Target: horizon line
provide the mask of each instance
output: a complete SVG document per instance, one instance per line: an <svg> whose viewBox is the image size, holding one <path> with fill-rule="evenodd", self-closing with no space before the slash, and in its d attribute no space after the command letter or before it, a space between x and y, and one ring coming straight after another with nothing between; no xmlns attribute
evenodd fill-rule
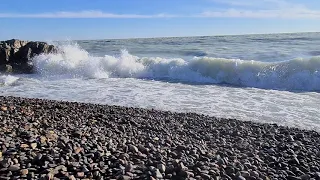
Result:
<svg viewBox="0 0 320 180"><path fill-rule="evenodd" d="M28 41L43 41L48 42L53 41L51 42L58 41L88 41L107 40L122 40L141 39L147 39L166 38L181 38L200 37L210 37L229 36L239 36L258 35L266 35L285 34L299 34L316 33L320 33L320 31L298 31L296 32L279 32L261 33L248 33L230 34L224 34L206 35L196 35L178 36L163 36L145 37L131 37L117 38L113 38L89 39L73 39L69 38L52 40L47 39L45 40L25 40ZM5 40L0 40L1 41L12 40L10 39L24 40L22 39L14 38L10 38Z"/></svg>

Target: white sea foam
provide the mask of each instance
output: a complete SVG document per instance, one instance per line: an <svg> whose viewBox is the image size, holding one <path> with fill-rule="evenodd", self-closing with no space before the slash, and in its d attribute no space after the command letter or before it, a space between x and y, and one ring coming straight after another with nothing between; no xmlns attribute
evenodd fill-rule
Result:
<svg viewBox="0 0 320 180"><path fill-rule="evenodd" d="M269 62L251 61L236 59L215 58L211 57L196 57L189 61L179 58L142 57L131 55L127 50L122 50L120 54L115 56L107 55L100 57L91 56L88 52L82 49L75 44L61 45L60 47L63 53L45 55L41 55L34 58L34 64L38 73L44 76L98 78L128 78L149 79L191 83L227 84L229 85L247 87L254 87L268 89L284 89L289 90L320 91L320 57L314 57L310 59L296 59L288 61L268 63Z"/></svg>
<svg viewBox="0 0 320 180"><path fill-rule="evenodd" d="M0 75L0 85L5 86L9 86L15 83L15 82L20 78L15 76L9 75Z"/></svg>

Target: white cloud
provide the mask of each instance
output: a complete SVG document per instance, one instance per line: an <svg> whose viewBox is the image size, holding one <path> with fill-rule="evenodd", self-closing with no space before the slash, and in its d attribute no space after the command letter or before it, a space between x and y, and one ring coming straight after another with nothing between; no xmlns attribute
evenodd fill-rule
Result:
<svg viewBox="0 0 320 180"><path fill-rule="evenodd" d="M221 4L226 4L230 8L211 11L206 11L199 15L199 17L204 17L208 18L221 17L244 18L272 18L295 19L316 19L320 18L320 10L314 10L307 8L304 4L291 3L285 0L210 0L213 2Z"/></svg>
<svg viewBox="0 0 320 180"><path fill-rule="evenodd" d="M287 1L283 0L211 0L211 1L216 3L228 5L234 7L252 7L259 8L276 7L284 7L293 6L297 6L297 4L289 3Z"/></svg>
<svg viewBox="0 0 320 180"><path fill-rule="evenodd" d="M0 13L0 18L124 18L128 19L161 18L219 18L223 17L230 18L270 18L297 19L320 19L320 10L313 10L309 8L302 4L292 3L286 0L208 0L216 3L228 5L226 8L222 9L208 10L201 13L189 14L171 15L173 14L155 14L151 15L131 14L121 14L109 13L101 11L96 11L92 10L75 12L58 12L36 13L25 14L23 13Z"/></svg>
<svg viewBox="0 0 320 180"><path fill-rule="evenodd" d="M273 18L294 19L319 19L320 17L320 11L314 11L306 9L294 10L285 10L287 11L279 10L255 10L257 11L251 10L230 9L226 10L218 11L206 11L199 15L199 17L212 18L217 17L248 18Z"/></svg>
<svg viewBox="0 0 320 180"><path fill-rule="evenodd" d="M264 1L260 0L262 1L243 0L237 0L239 1L235 0L211 0L209 1L221 4L225 4L231 6L250 6L248 7L256 6L258 4L262 4L260 3Z"/></svg>
<svg viewBox="0 0 320 180"><path fill-rule="evenodd" d="M0 13L0 18L128 18L137 18L135 19L142 18L164 18L177 17L173 15L163 14L148 15L130 14L120 14L108 13L100 11L93 11L89 10L91 11L70 12L61 12L41 13L28 14L10 13Z"/></svg>

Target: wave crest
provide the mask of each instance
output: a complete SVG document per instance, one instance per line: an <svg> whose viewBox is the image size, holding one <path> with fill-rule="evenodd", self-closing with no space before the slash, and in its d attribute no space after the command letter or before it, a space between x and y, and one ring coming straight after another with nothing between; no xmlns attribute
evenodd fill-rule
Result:
<svg viewBox="0 0 320 180"><path fill-rule="evenodd" d="M312 91L320 91L320 57L314 57L310 59L296 59L289 61L269 63L265 62L244 60L206 57L196 57L189 61L179 58L142 57L142 58L132 55L124 49L120 54L116 56L105 55L104 57L98 57L92 56L86 51L82 49L77 45L68 44L60 47L63 53L36 56L33 61L37 73L44 76L84 77L89 78L135 78L161 80L171 81L185 83L201 83L218 84L222 83L236 86L253 87L269 89L303 90Z"/></svg>

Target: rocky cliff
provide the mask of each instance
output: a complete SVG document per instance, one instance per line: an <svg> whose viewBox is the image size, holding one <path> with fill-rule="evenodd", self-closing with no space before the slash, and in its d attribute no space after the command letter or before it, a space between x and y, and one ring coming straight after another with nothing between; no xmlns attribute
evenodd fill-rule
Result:
<svg viewBox="0 0 320 180"><path fill-rule="evenodd" d="M14 39L11 40L4 41L0 41L0 72L12 73L31 73L33 68L32 65L32 58L37 55L44 53L56 53L58 49L54 47L54 46L44 42L25 41Z"/></svg>

